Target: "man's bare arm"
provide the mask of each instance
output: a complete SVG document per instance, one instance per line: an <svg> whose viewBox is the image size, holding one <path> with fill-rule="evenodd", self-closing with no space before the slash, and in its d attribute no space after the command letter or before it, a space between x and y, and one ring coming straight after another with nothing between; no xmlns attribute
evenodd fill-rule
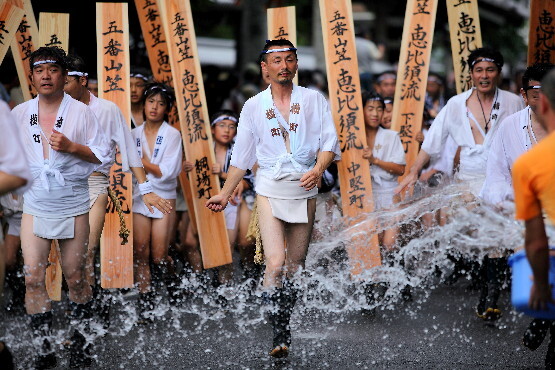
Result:
<svg viewBox="0 0 555 370"><path fill-rule="evenodd" d="M13 175L0 171L0 195L16 190L18 188L23 186L27 184L27 180L18 176Z"/></svg>
<svg viewBox="0 0 555 370"><path fill-rule="evenodd" d="M539 309L546 310L548 302L552 302L551 290L548 282L549 260L549 251L548 240L546 235L543 217L540 215L525 222L525 248L527 257L533 272L534 279L533 286L531 291L529 304L532 309Z"/></svg>
<svg viewBox="0 0 555 370"><path fill-rule="evenodd" d="M241 169L234 166L230 166L227 175L227 179L225 182L224 186L219 194L212 197L206 202L206 207L216 212L222 211L226 206L235 189L244 176L246 171Z"/></svg>
<svg viewBox="0 0 555 370"><path fill-rule="evenodd" d="M314 168L309 171L302 176L300 180L301 184L300 185L308 191L315 187L319 182L324 172L329 166L332 162L335 156L335 153L328 151L325 151L318 153L317 160Z"/></svg>
<svg viewBox="0 0 555 370"><path fill-rule="evenodd" d="M405 188L414 186L418 179L418 174L423 167L430 159L430 155L424 150L420 150L416 159L414 163L411 167L409 173L404 177L402 181L399 185L395 190L395 194L397 194L404 190Z"/></svg>

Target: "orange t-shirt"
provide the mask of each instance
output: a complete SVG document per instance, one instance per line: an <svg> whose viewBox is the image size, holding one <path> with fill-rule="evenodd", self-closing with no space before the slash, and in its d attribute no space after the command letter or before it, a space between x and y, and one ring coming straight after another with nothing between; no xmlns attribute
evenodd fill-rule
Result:
<svg viewBox="0 0 555 370"><path fill-rule="evenodd" d="M540 215L542 211L546 214L552 224L555 224L555 131L541 141L529 151L517 159L514 164L512 172L513 176L513 184L515 193L516 219L529 220Z"/></svg>

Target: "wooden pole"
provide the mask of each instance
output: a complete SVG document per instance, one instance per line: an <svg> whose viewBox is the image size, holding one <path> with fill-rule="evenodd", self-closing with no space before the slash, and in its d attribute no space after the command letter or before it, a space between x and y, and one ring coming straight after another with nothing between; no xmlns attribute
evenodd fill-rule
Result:
<svg viewBox="0 0 555 370"><path fill-rule="evenodd" d="M298 47L297 43L296 28L295 6L272 8L267 9L268 39L272 40L275 39L287 39L292 42L295 47ZM298 84L298 72L293 81L296 84Z"/></svg>
<svg viewBox="0 0 555 370"><path fill-rule="evenodd" d="M470 75L470 68L467 64L468 57L473 50L482 47L482 41L478 7L478 0L446 0L448 15L452 54L456 83L457 95L471 88L473 84Z"/></svg>
<svg viewBox="0 0 555 370"><path fill-rule="evenodd" d="M528 55L528 66L537 63L555 63L555 24L554 20L555 14L555 1L551 0L530 0L530 25L529 32Z"/></svg>
<svg viewBox="0 0 555 370"><path fill-rule="evenodd" d="M37 93L31 83L30 76L31 71L28 58L32 52L36 49L35 45L38 41L38 28L30 0L11 0L12 3L24 10L24 15L18 28L15 37L12 41L11 46L13 56L20 82L24 99L26 101L32 99Z"/></svg>
<svg viewBox="0 0 555 370"><path fill-rule="evenodd" d="M191 184L194 201L194 210L197 222L199 238L204 268L210 268L228 264L232 262L231 250L227 234L223 212L214 213L204 206L208 198L220 191L218 176L211 173L215 158L201 70L190 4L189 0L163 0L158 3L167 40L169 44L169 55L174 84L178 96L177 104L184 147L187 159L195 163L195 167Z"/></svg>
<svg viewBox="0 0 555 370"><path fill-rule="evenodd" d="M112 101L119 107L129 125L131 113L130 90L129 32L128 25L128 5L124 3L96 3L97 25L97 41L98 89L99 97ZM120 219L117 209L117 205L110 199L108 205L101 242L100 254L101 262L101 287L106 288L128 288L133 286L133 242L132 207L132 176L122 171L121 160L121 155L118 150L115 163L110 170L110 187L118 199L121 205L121 210L126 226L130 232L127 243L120 237Z"/></svg>
<svg viewBox="0 0 555 370"><path fill-rule="evenodd" d="M422 1L418 0L408 0L406 9L396 86L396 95L394 103L392 119L392 129L398 131L406 154L407 163L406 168L410 168L417 156L419 148L419 144L415 139L416 134L421 130L425 100L426 88L429 69L433 36L437 7L437 0Z"/></svg>
<svg viewBox="0 0 555 370"><path fill-rule="evenodd" d="M339 137L342 157L338 165L343 212L344 216L354 219L358 216L372 212L373 208L372 188L369 162L362 157L364 149L367 145L356 50L351 2L350 0L320 0L321 21L323 34L329 90L332 114ZM353 275L359 274L363 271L381 264L381 259L377 235L373 233L370 240L365 236L369 230L359 230L360 234L353 230L354 234L361 235L352 239L347 248L351 264L351 271ZM374 225L365 224L365 228L374 229Z"/></svg>
<svg viewBox="0 0 555 370"><path fill-rule="evenodd" d="M146 48L153 75L157 81L165 83L174 88L169 57L168 46L166 42L166 38L157 3L150 0L135 0L135 3ZM188 214L192 228L196 231L196 222L194 208L193 198L188 174L182 171L179 176L182 191L189 210ZM179 121L179 116L177 112L177 107L175 104L169 118L172 126L181 131L181 127Z"/></svg>
<svg viewBox="0 0 555 370"><path fill-rule="evenodd" d="M39 18L40 29L38 46L57 46L62 48L67 54L69 37L69 14L55 13L40 13ZM53 241L51 247L49 258L49 265L46 270L46 288L50 298L57 301L61 300L61 289L63 276L62 272L60 252L58 241Z"/></svg>
<svg viewBox="0 0 555 370"><path fill-rule="evenodd" d="M24 15L24 10L7 0L2 0L0 3L0 64L1 64L14 38L18 28Z"/></svg>

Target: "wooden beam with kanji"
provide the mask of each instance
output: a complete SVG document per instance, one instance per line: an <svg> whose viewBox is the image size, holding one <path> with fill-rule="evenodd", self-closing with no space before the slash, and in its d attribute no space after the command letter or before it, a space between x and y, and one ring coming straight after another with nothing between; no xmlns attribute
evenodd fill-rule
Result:
<svg viewBox="0 0 555 370"><path fill-rule="evenodd" d="M286 39L291 41L298 49L296 31L296 19L295 6L272 8L267 9L267 17L268 39L272 40L277 39ZM298 72L293 80L294 84L298 84Z"/></svg>
<svg viewBox="0 0 555 370"><path fill-rule="evenodd" d="M9 0L14 4L24 10L24 15L17 29L16 35L11 44L12 52L22 90L23 97L25 101L29 100L36 96L36 92L31 83L30 76L31 70L28 59L31 53L36 49L36 44L39 37L37 24L31 4L31 0Z"/></svg>
<svg viewBox="0 0 555 370"><path fill-rule="evenodd" d="M118 106L130 126L131 107L130 94L130 77L128 5L124 3L96 3L97 27L96 26L97 37L98 93L100 97L111 101ZM132 212L132 175L122 171L121 160L121 155L118 150L115 163L110 170L110 187L121 205L121 212L127 228L130 232L126 244L120 233L120 219L117 205L110 198L108 203L100 250L101 268L101 287L106 288L128 288L133 286L133 235Z"/></svg>
<svg viewBox="0 0 555 370"><path fill-rule="evenodd" d="M411 167L419 151L419 144L415 139L416 134L421 131L426 92L427 81L429 70L434 29L437 7L437 0L408 0L407 2L399 62L397 74L396 89L392 118L392 129L398 131L406 154L407 169Z"/></svg>
<svg viewBox="0 0 555 370"><path fill-rule="evenodd" d="M529 36L528 49L528 66L537 63L555 63L555 0L530 0Z"/></svg>
<svg viewBox="0 0 555 370"><path fill-rule="evenodd" d="M0 3L0 64L1 64L13 40L24 15L24 10L8 0L2 0Z"/></svg>
<svg viewBox="0 0 555 370"><path fill-rule="evenodd" d="M174 88L169 58L168 46L157 3L150 0L135 0L135 3L146 48L152 72L156 81L165 83ZM180 183L182 191L189 210L189 217L192 228L196 233L196 223L192 193L188 174L182 171L179 176ZM169 119L172 126L181 131L181 126L179 122L179 116L177 112L177 106L174 104Z"/></svg>
<svg viewBox="0 0 555 370"><path fill-rule="evenodd" d="M343 214L353 220L352 225L356 224L356 218L374 211L369 161L362 157L364 149L367 145L356 50L351 0L320 0L321 23L324 41L327 75L332 113L339 139L342 157L338 165ZM369 230L351 230L356 236L346 245L351 265L351 271L353 275L357 275L371 268L381 264L381 258L377 234L368 231L374 228L373 224L364 223L364 227Z"/></svg>
<svg viewBox="0 0 555 370"><path fill-rule="evenodd" d="M69 14L57 13L39 13L39 24L43 28L39 28L38 47L47 46L57 46L61 48L67 53L69 41ZM57 301L61 300L61 291L63 274L62 273L60 249L57 241L52 241L51 250L49 256L49 265L46 270L46 287L50 298Z"/></svg>
<svg viewBox="0 0 555 370"><path fill-rule="evenodd" d="M162 22L169 48L170 62L177 99L177 105L184 147L187 159L196 164L192 176L191 186L194 199L194 208L204 268L210 268L228 264L232 262L231 252L223 212L214 213L204 206L208 198L220 191L219 178L211 171L215 158L202 76L191 9L189 0L160 0L158 4L162 18Z"/></svg>

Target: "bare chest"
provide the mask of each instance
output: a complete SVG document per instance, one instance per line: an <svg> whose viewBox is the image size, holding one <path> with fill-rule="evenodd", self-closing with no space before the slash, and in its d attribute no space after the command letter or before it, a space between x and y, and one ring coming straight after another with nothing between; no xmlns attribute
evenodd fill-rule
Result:
<svg viewBox="0 0 555 370"><path fill-rule="evenodd" d="M49 158L49 141L52 134L53 130L56 120L56 113L52 113L42 112L39 109L39 124L41 128L43 133L41 141L43 149L43 156L45 159Z"/></svg>
<svg viewBox="0 0 555 370"><path fill-rule="evenodd" d="M275 105L278 110L284 119L288 124L289 120L290 110L289 104L290 106L289 101L281 103L275 103Z"/></svg>

